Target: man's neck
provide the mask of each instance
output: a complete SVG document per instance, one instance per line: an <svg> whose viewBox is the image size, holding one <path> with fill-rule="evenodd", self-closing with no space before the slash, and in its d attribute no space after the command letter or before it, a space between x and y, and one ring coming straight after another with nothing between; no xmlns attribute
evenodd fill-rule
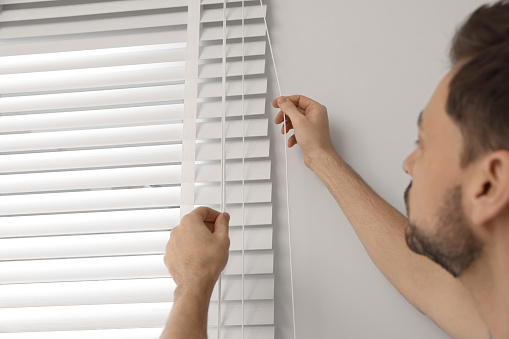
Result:
<svg viewBox="0 0 509 339"><path fill-rule="evenodd" d="M500 226L491 239L490 243L486 244L484 250L482 257L474 263L461 275L460 280L471 292L487 325L490 329L495 339L504 338L509 338L509 241L509 226L504 228Z"/></svg>

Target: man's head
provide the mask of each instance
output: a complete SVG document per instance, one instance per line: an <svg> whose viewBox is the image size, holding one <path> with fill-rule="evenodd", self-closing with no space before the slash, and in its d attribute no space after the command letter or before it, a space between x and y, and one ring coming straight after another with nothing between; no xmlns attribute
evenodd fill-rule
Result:
<svg viewBox="0 0 509 339"><path fill-rule="evenodd" d="M495 221L499 221L509 211L509 0L504 0L490 6L486 5L477 10L456 34L451 51L452 69L442 81L419 119L419 143L415 151L405 160L404 169L413 177L413 183L405 195L410 221L407 231L407 241L411 249L430 258L440 264L452 274L458 276L482 255L487 232Z"/></svg>

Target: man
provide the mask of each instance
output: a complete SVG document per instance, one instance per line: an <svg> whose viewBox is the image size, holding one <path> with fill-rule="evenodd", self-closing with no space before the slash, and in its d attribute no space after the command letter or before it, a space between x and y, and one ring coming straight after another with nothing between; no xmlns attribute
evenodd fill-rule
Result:
<svg viewBox="0 0 509 339"><path fill-rule="evenodd" d="M413 180L405 194L409 220L377 195L336 153L331 142L326 107L303 96L281 97L273 102L273 106L281 109L275 120L279 125L287 115L287 132L294 128L295 134L289 139L288 146L292 147L298 143L304 152L304 163L321 179L343 210L375 264L405 298L454 338L509 338L509 0L479 8L456 34L451 51L452 69L443 79L419 119L419 141L416 149L405 161L403 167ZM201 208L192 213L175 229L167 248L166 262L179 287L175 293L175 305L162 338L206 338L206 315L211 289L227 259L227 217L209 209Z"/></svg>

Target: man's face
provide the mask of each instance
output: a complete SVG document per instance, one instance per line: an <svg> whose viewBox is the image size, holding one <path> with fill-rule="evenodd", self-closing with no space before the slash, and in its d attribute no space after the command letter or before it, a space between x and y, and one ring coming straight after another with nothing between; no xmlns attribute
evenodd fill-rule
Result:
<svg viewBox="0 0 509 339"><path fill-rule="evenodd" d="M481 253L481 245L471 229L469 221L465 214L462 199L462 186L464 171L460 166L460 159L463 147L462 135L459 129L447 114L445 109L449 90L449 84L454 74L452 70L441 82L429 103L419 119L419 138L417 146L413 153L406 159L403 166L405 171L412 176L412 182L405 195L409 219L409 225L406 232L406 239L410 249L420 254L425 255L442 266L457 278Z"/></svg>

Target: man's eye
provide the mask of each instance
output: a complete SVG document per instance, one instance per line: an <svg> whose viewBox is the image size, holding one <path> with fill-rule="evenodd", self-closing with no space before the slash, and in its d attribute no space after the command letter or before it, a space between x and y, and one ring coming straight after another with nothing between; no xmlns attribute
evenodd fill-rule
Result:
<svg viewBox="0 0 509 339"><path fill-rule="evenodd" d="M420 140L418 139L415 141L415 145L416 147L420 145Z"/></svg>

